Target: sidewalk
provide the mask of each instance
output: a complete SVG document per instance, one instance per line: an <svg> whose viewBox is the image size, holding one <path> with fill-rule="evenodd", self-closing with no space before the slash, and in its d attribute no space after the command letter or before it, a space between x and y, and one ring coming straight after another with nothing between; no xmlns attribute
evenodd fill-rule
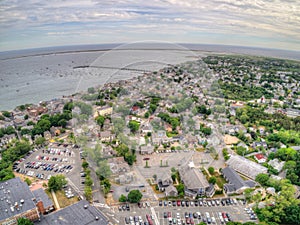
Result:
<svg viewBox="0 0 300 225"><path fill-rule="evenodd" d="M60 208L60 206L57 199L55 192L52 190L51 192L55 205L56 209L59 210Z"/></svg>

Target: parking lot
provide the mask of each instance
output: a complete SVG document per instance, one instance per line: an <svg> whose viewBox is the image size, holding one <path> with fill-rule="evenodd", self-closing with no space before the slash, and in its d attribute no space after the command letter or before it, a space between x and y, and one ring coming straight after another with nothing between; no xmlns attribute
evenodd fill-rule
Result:
<svg viewBox="0 0 300 225"><path fill-rule="evenodd" d="M72 145L62 144L51 144L46 148L35 149L23 158L18 161L14 163L13 167L14 171L28 176L33 177L44 180L49 180L52 175L62 174L69 178L76 183L76 186L80 187L80 180L81 160L79 154L79 149Z"/></svg>
<svg viewBox="0 0 300 225"><path fill-rule="evenodd" d="M229 221L233 221L244 222L249 221L258 222L254 218L250 219L250 210L252 215L254 214L252 210L248 208L246 208L243 202L229 199L224 199L222 204L222 199L218 200L203 200L191 201L183 200L154 202L146 203L151 205L149 206L144 203L139 206L136 204L130 204L130 210L127 209L124 203L123 208L119 206L114 206L116 217L120 224L136 224L135 219L140 224L146 225L149 224L149 217L153 224L161 225L176 224L180 225L185 224L197 224L201 222L204 222L208 224L225 224Z"/></svg>

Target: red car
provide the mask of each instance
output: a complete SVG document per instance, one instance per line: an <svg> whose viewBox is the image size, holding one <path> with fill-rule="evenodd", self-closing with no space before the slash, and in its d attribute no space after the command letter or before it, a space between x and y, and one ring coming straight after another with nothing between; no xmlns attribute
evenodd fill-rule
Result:
<svg viewBox="0 0 300 225"><path fill-rule="evenodd" d="M179 199L177 202L177 206L181 206L181 201Z"/></svg>

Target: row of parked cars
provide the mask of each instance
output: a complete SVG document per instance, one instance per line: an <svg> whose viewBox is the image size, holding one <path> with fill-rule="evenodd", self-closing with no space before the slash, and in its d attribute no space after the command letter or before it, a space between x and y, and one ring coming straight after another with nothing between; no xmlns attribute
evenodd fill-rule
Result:
<svg viewBox="0 0 300 225"><path fill-rule="evenodd" d="M245 212L248 214L249 218L249 219L254 220L258 219L257 218L256 214L255 213L252 209L253 208L245 208Z"/></svg>
<svg viewBox="0 0 300 225"><path fill-rule="evenodd" d="M166 206L172 207L170 206L177 207L175 206L182 207L190 207L207 206L209 207L214 206L218 206L223 205L221 206L230 205L237 205L238 203L236 199L228 198L227 199L213 200L191 200L193 201L187 200L180 200L174 201L176 200L170 201L159 201L159 206L163 206L168 207ZM245 202L241 202L244 204L245 204Z"/></svg>
<svg viewBox="0 0 300 225"><path fill-rule="evenodd" d="M53 157L45 156L41 155L43 156L38 155L37 157L36 155L36 159L39 160L53 161L62 162L68 162L68 158L61 158Z"/></svg>
<svg viewBox="0 0 300 225"><path fill-rule="evenodd" d="M174 214L172 218L172 212L164 212L164 218L168 219L170 225L171 224L183 225L188 224L195 224L195 219L199 219L198 220L208 224L216 224L217 220L217 218L212 215L211 216L209 212L206 212L202 214L199 212L193 212L195 213L189 212L185 212L184 214L184 218L181 218L180 213L177 212L175 216ZM219 211L218 216L221 224L224 224L230 221L232 221L230 214L225 212L220 212Z"/></svg>
<svg viewBox="0 0 300 225"><path fill-rule="evenodd" d="M125 222L126 224L137 225L153 225L154 223L153 221L154 219L153 215L146 214L146 218L147 219L143 220L142 216L133 216L125 217Z"/></svg>
<svg viewBox="0 0 300 225"><path fill-rule="evenodd" d="M68 149L52 148L48 148L50 149L43 150L43 154L44 153L55 155L62 155L71 156L75 153L72 153L72 151Z"/></svg>
<svg viewBox="0 0 300 225"><path fill-rule="evenodd" d="M61 173L65 171L68 172L73 169L73 166L71 165L62 165L49 163L37 162L33 161L35 162L28 162L25 164L25 168L35 169L37 170L52 171L57 173Z"/></svg>

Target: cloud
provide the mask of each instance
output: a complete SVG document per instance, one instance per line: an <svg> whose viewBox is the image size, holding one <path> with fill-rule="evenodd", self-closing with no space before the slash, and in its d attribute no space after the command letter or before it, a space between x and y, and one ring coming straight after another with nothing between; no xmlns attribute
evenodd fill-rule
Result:
<svg viewBox="0 0 300 225"><path fill-rule="evenodd" d="M73 36L76 43L80 43L79 35L83 31L88 43L88 35L99 38L99 42L113 40L118 42L147 39L148 36L161 40L168 38L178 42L203 42L201 33L216 35L212 40L221 41L222 34L225 39L233 35L239 35L243 40L238 41L248 45L256 44L262 47L270 47L280 42L282 46L292 49L300 49L300 1L287 0L209 0L155 0L149 1L139 0L135 1L129 0L81 0L71 1L51 0L47 1L39 0L1 0L0 5L0 33L1 49L11 49L18 41L18 46L24 44L23 48L32 47L29 40L21 40L14 35L36 35L41 39L41 44L50 45L61 45L60 39L54 39L55 34L62 39ZM258 42L269 38L272 43ZM255 36L257 43L247 43L253 41ZM161 34L168 35L164 38ZM112 39L109 35L115 35Z"/></svg>

